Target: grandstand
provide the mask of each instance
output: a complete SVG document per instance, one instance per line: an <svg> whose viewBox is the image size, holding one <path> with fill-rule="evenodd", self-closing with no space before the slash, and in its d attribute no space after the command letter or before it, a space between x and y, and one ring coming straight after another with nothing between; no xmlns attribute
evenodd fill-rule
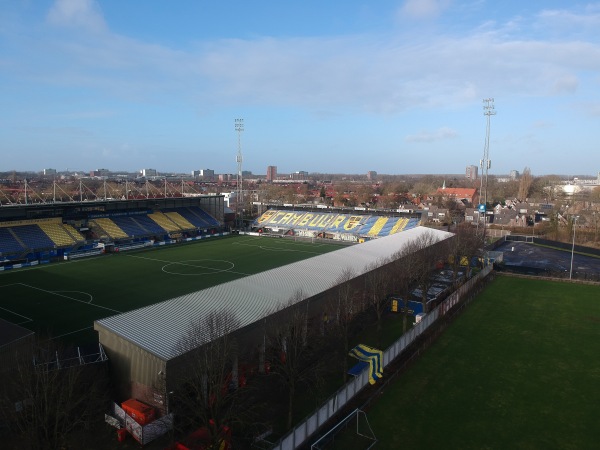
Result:
<svg viewBox="0 0 600 450"><path fill-rule="evenodd" d="M4 222L0 223L0 254L4 257L12 255L17 255L21 257L31 251L40 251L49 249L64 248L75 246L84 241L83 236L71 226L67 224L63 224L59 219L37 219L39 220Z"/></svg>
<svg viewBox="0 0 600 450"><path fill-rule="evenodd" d="M0 212L0 270L75 257L98 255L106 248L136 248L140 246L176 242L183 239L193 239L204 235L221 233L227 229L224 221L224 202L222 196L201 196L203 197L91 202L84 202L3 206Z"/></svg>
<svg viewBox="0 0 600 450"><path fill-rule="evenodd" d="M224 204L222 196L206 196L197 198L165 199L100 202L89 202L69 204L31 205L18 205L2 208L0 215L0 255L3 260L48 261L65 259L66 255L97 255L99 243L104 248L126 248L130 245L150 244L175 241L218 233L228 229L224 222ZM316 213L307 211L269 209L251 224L253 230L260 233L281 235L285 234L308 237L320 237L355 242L383 237L416 227L420 221L414 217L397 217L329 211Z"/></svg>
<svg viewBox="0 0 600 450"><path fill-rule="evenodd" d="M350 214L342 212L317 212L298 210L289 210L269 209L252 223L252 229L260 233L294 235L309 237L318 237L359 242L364 240L383 237L395 234L402 231L414 228L419 225L419 219L414 217L393 217L370 214Z"/></svg>
<svg viewBox="0 0 600 450"><path fill-rule="evenodd" d="M57 247L70 247L85 241L85 239L72 225L64 224L59 221L48 221L44 222L39 222L38 225L47 236L54 242Z"/></svg>
<svg viewBox="0 0 600 450"><path fill-rule="evenodd" d="M173 211L169 212L166 212L163 214L167 217L173 222L182 230L191 230L195 229L195 226L177 212Z"/></svg>
<svg viewBox="0 0 600 450"><path fill-rule="evenodd" d="M4 255L8 255L22 252L24 249L23 245L19 242L13 232L11 232L11 229L7 227L2 227L0 230L0 254Z"/></svg>
<svg viewBox="0 0 600 450"><path fill-rule="evenodd" d="M94 219L89 222L90 227L95 231L98 236L102 238L106 238L116 240L127 238L130 236L122 230L111 218L107 217L100 218Z"/></svg>
<svg viewBox="0 0 600 450"><path fill-rule="evenodd" d="M157 223L163 229L168 232L178 232L182 230L176 223L163 213L161 211L157 211L152 213L148 214L148 217Z"/></svg>
<svg viewBox="0 0 600 450"><path fill-rule="evenodd" d="M190 223L199 228L208 228L212 227L219 226L219 222L213 217L205 211L199 208L191 208L178 208L172 212L177 213L184 218Z"/></svg>
<svg viewBox="0 0 600 450"><path fill-rule="evenodd" d="M94 328L98 332L100 341L112 362L120 395L141 399L159 408L165 407L156 400L164 398L165 393L177 388L181 376L186 373L186 352L181 344L194 324L202 324L206 318L224 311L231 313L239 324L233 334L238 343L239 358L247 362L261 352L260 345L265 339L264 321L269 320L286 320L286 307L293 298L306 305L313 317L321 317L327 308L327 293L341 283L365 283L364 275L373 270L385 270L393 257L404 248L427 233L431 233L435 246L452 237L451 233L419 227L415 227L405 232L392 234L381 239L374 239L357 246L347 246L342 249L241 278L149 306L95 321ZM300 290L304 293L302 299L293 296ZM343 273L352 273L351 279L343 279ZM205 342L206 336L198 336L198 342ZM165 388L165 392L156 390Z"/></svg>

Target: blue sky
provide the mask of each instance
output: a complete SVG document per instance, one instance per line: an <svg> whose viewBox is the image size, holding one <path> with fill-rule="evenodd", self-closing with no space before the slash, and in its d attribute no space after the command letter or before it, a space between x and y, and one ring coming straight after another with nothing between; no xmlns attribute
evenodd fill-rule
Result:
<svg viewBox="0 0 600 450"><path fill-rule="evenodd" d="M0 0L0 170L90 170L100 168L135 171L147 167L170 173L212 168L216 173L235 173L238 137L233 126L236 118L244 118L245 129L241 138L245 170L264 175L267 165L277 165L280 172L364 173L371 169L383 174L464 173L466 164L478 165L484 150L486 121L482 99L494 97L497 114L491 118L490 153L492 175L530 167L532 174L596 175L600 167L600 1L423 0L265 1L137 0Z"/></svg>

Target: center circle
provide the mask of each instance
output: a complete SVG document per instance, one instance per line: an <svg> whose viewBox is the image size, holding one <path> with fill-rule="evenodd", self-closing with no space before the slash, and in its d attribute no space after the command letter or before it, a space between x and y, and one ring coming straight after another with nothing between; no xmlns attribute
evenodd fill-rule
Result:
<svg viewBox="0 0 600 450"><path fill-rule="evenodd" d="M169 263L162 267L162 271L169 274L178 275L191 276L212 274L226 272L234 268L236 266L231 261L206 259L202 259L198 260L186 260Z"/></svg>

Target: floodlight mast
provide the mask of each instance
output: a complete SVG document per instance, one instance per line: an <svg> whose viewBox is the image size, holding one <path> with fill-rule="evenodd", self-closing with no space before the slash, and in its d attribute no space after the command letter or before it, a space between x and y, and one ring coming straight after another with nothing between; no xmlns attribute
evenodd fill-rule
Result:
<svg viewBox="0 0 600 450"><path fill-rule="evenodd" d="M491 162L489 158L490 125L490 119L492 115L496 115L496 112L494 108L494 98L488 98L483 100L484 105L483 107L486 118L486 135L484 147L484 153L483 158L480 162L480 166L482 170L482 173L480 185L480 205L481 203L481 195L483 192L483 204L487 209L488 195L488 171L491 166ZM485 239L486 211L484 207L483 214L484 212L483 221L483 233Z"/></svg>
<svg viewBox="0 0 600 450"><path fill-rule="evenodd" d="M238 151L236 159L237 165L237 175L236 184L237 188L236 209L236 217L239 229L243 223L243 218L240 212L240 207L243 202L242 196L243 196L242 182L243 184L242 173L242 162L243 160L241 146L241 135L244 130L244 119L240 118L235 120L235 129L238 134Z"/></svg>

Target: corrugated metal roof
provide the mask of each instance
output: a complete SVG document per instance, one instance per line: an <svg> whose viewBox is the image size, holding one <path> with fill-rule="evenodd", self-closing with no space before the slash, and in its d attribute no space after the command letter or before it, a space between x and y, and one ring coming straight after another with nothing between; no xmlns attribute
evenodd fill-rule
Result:
<svg viewBox="0 0 600 450"><path fill-rule="evenodd" d="M419 227L410 230L345 248L208 288L135 310L96 321L98 325L164 360L172 359L184 352L182 344L192 323L199 324L209 313L225 310L234 314L239 323L240 328L249 325L288 304L290 298L301 289L304 298L312 297L332 287L346 269L358 275L365 273L368 266L391 256L411 241L426 233L432 233L438 241L451 237L451 233Z"/></svg>

